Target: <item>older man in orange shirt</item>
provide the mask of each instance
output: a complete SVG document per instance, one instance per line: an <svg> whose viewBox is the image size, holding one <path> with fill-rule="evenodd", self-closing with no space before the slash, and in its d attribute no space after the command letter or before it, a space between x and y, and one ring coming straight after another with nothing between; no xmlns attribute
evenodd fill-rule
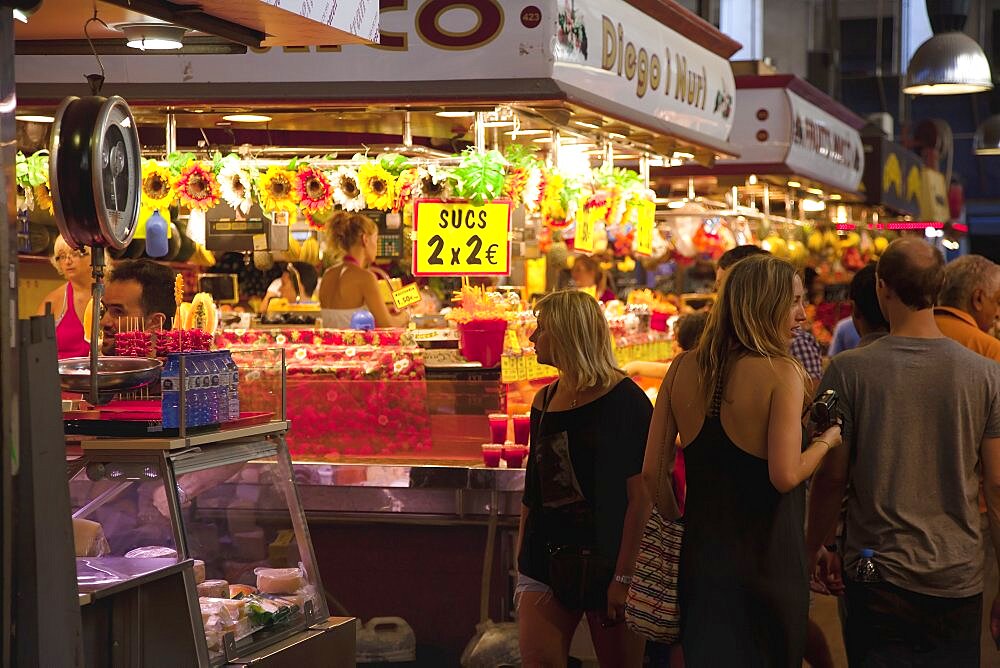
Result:
<svg viewBox="0 0 1000 668"><path fill-rule="evenodd" d="M1000 362L1000 340L989 334L1000 315L1000 266L980 255L966 255L947 265L945 283L939 297L939 306L934 309L936 323L944 335L987 358Z"/></svg>

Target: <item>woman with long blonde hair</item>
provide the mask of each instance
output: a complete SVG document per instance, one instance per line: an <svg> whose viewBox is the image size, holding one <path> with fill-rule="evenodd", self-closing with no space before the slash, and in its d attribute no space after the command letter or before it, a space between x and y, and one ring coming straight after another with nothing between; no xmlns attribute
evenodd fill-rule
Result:
<svg viewBox="0 0 1000 668"><path fill-rule="evenodd" d="M340 211L327 224L327 238L337 262L323 274L319 297L323 325L329 328L350 328L355 314L365 311L370 312L377 328L405 326L409 320L408 313L390 311L383 299L376 277L370 269L377 256L378 226L364 214Z"/></svg>
<svg viewBox="0 0 1000 668"><path fill-rule="evenodd" d="M648 486L656 485L659 448L667 448L670 457L678 434L686 462L687 489L680 571L681 642L687 666L801 666L805 646L809 594L804 542L805 482L817 468L825 455L841 443L840 426L834 425L806 442L801 421L807 380L801 365L789 354L790 341L805 320L802 282L791 264L768 255L748 257L734 265L725 278L696 352L675 359L659 393L649 433L644 477Z"/></svg>
<svg viewBox="0 0 1000 668"><path fill-rule="evenodd" d="M635 501L642 495L642 462L652 408L643 391L617 368L606 319L594 298L580 291L560 291L545 296L537 303L537 329L531 337L539 362L557 367L560 378L537 394L531 413L531 447L527 467L518 544L518 581L515 594L519 621L521 654L523 666L565 666L573 634L582 616L586 615L601 666L640 666L644 641L627 630L623 622L624 601L638 549L645 509Z"/></svg>

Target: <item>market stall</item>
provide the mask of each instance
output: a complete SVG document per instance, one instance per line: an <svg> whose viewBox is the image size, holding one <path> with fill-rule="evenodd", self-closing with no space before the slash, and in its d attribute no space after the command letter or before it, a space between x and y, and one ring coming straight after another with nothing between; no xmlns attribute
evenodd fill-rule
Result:
<svg viewBox="0 0 1000 668"><path fill-rule="evenodd" d="M546 244L556 244L581 257L611 247L616 263L627 265L659 249L647 176L650 164L690 159L706 164L739 153L729 142L735 86L726 58L739 46L673 2L646 4L553 1L507 16L501 3L424 3L382 11L382 52L359 47L330 50L248 53L239 70L214 57L192 55L183 74L162 59L138 70L109 55L107 90L127 96L146 146L143 179L151 195L169 198L170 223L196 250L217 254L214 275L275 260L315 261L321 227L333 209L364 210L379 224L380 258L406 275L385 296L409 286L413 273L426 282L449 278L461 292L448 321L430 313L415 331L379 330L363 333L317 326L315 308L287 303L282 322L246 319L226 325L215 341L234 351L284 346L288 362L288 441L325 583L350 612L366 617L392 612L408 618L422 642L444 648L450 662L479 620L507 618L510 606L511 532L523 483L519 419L554 370L540 367L526 341L533 325L529 298L544 289ZM622 301L606 310L620 361L669 359L673 350L653 304ZM41 111L72 82L60 73L80 69L79 57L24 57L19 99L26 109ZM425 594L435 588L439 552L419 549L433 535L457 564L447 584L457 602L453 609L430 614L426 595L399 596L416 578ZM221 118L233 109L272 117L266 132L282 132L279 144L257 129ZM515 287L481 293L455 279L493 275L508 276ZM498 343L467 345L476 323L503 322ZM239 387L241 401L252 402L265 375L249 369ZM491 205L506 211L480 232L462 226ZM438 238L420 222L443 214L462 222ZM383 539L406 554L405 565L365 546ZM500 466L484 467L483 443L499 446ZM491 430L491 416L502 417L502 432ZM469 267L477 238L479 267ZM232 189L236 178L247 198Z"/></svg>

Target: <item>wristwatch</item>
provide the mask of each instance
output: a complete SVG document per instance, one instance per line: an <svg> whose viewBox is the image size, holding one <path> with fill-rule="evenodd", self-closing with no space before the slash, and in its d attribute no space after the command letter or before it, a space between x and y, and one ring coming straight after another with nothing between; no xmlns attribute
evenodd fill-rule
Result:
<svg viewBox="0 0 1000 668"><path fill-rule="evenodd" d="M613 578L614 581L621 584L627 585L631 584L633 578L629 575L623 575L615 574Z"/></svg>

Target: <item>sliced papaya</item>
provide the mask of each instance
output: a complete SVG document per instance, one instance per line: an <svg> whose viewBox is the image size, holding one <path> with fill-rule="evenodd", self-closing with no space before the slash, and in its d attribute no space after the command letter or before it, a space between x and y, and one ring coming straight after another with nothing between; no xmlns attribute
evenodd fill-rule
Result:
<svg viewBox="0 0 1000 668"><path fill-rule="evenodd" d="M88 302L85 310L82 324L83 326L83 335L84 339L87 343L91 343L91 334L93 318L93 299L91 298Z"/></svg>

